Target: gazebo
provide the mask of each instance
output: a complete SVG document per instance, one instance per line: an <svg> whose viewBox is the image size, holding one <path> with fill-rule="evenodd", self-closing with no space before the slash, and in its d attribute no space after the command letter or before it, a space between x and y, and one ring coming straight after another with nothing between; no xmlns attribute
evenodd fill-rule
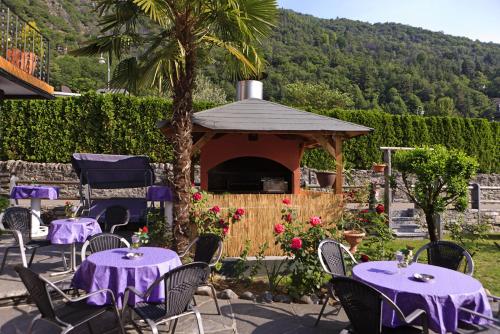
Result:
<svg viewBox="0 0 500 334"><path fill-rule="evenodd" d="M367 127L329 117L307 112L253 97L218 107L196 113L192 116L193 128L193 154L200 153L201 189L217 193L300 193L300 162L306 148L323 147L337 162L336 172L335 193L341 194L343 181L342 170L342 141L358 136L368 134L372 129ZM167 120L158 125L167 137L172 136L172 126Z"/></svg>

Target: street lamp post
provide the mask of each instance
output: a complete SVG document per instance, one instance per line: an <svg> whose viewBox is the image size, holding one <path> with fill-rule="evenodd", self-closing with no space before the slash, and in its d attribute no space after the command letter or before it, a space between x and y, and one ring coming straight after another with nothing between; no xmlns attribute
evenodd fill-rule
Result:
<svg viewBox="0 0 500 334"><path fill-rule="evenodd" d="M110 89L111 73L109 54L109 52L107 56L107 61L106 61L101 52L99 60L99 64L107 64L107 91L109 92Z"/></svg>

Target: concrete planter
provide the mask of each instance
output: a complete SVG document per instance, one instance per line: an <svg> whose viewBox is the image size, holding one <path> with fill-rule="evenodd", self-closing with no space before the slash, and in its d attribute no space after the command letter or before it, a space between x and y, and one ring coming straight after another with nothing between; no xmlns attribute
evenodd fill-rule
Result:
<svg viewBox="0 0 500 334"><path fill-rule="evenodd" d="M344 237L349 244L350 245L350 249L349 249L351 253L355 253L357 250L358 245L362 242L363 239L366 235L366 233L361 231L355 230L347 230L343 232Z"/></svg>

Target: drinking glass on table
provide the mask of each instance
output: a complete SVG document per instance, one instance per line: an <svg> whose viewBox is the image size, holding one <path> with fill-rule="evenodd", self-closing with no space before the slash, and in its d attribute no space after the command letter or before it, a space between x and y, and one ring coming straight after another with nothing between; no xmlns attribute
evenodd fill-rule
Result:
<svg viewBox="0 0 500 334"><path fill-rule="evenodd" d="M405 256L401 251L397 251L395 254L396 260L397 262L398 272L401 272L401 268L406 268L407 266L407 264L405 260Z"/></svg>

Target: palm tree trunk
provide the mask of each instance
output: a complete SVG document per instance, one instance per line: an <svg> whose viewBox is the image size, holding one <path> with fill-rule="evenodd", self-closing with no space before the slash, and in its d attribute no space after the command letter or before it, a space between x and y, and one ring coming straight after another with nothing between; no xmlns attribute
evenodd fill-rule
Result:
<svg viewBox="0 0 500 334"><path fill-rule="evenodd" d="M192 127L193 101L192 94L194 89L195 69L195 55L193 50L191 53L186 55L186 60L185 69L174 82L173 93L173 106L172 127L174 130L174 136L172 142L173 146L174 158L173 170L174 176L174 189L175 195L173 209L174 222L173 225L174 250L179 251L183 251L189 242L191 232L190 230L189 213L191 198L190 190L191 186L191 162L192 140Z"/></svg>

